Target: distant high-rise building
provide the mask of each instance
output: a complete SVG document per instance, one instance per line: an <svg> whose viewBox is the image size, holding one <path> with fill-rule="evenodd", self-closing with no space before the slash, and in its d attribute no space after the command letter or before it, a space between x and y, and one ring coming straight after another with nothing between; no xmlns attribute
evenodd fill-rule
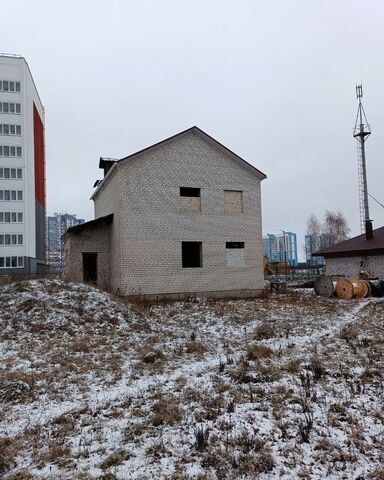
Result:
<svg viewBox="0 0 384 480"><path fill-rule="evenodd" d="M54 216L48 216L48 263L53 266L59 269L63 268L64 264L63 251L63 242L62 237L69 227L81 224L85 222L85 220L76 218L76 215L64 213L60 214L54 212Z"/></svg>
<svg viewBox="0 0 384 480"><path fill-rule="evenodd" d="M0 54L0 275L21 273L30 274L38 273L46 267L46 201L45 168L44 109L27 63L23 57L12 55Z"/></svg>
<svg viewBox="0 0 384 480"><path fill-rule="evenodd" d="M311 256L313 253L318 251L329 246L329 236L324 234L318 235L311 234L305 236L305 244L306 260L308 264L313 265L324 265L324 257Z"/></svg>
<svg viewBox="0 0 384 480"><path fill-rule="evenodd" d="M290 232L282 232L276 235L268 233L263 239L264 249L264 253L268 258L270 262L286 262L290 266L297 266L298 262L297 249L297 240L296 233Z"/></svg>

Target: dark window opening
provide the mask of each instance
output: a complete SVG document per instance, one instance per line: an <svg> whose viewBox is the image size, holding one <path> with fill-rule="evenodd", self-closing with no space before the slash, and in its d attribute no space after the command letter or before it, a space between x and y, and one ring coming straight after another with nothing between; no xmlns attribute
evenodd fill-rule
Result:
<svg viewBox="0 0 384 480"><path fill-rule="evenodd" d="M182 268L198 268L202 267L202 242L182 242Z"/></svg>
<svg viewBox="0 0 384 480"><path fill-rule="evenodd" d="M226 248L229 249L239 249L244 248L244 242L226 242Z"/></svg>
<svg viewBox="0 0 384 480"><path fill-rule="evenodd" d="M84 253L82 254L83 260L83 278L84 282L93 283L97 283L97 253Z"/></svg>
<svg viewBox="0 0 384 480"><path fill-rule="evenodd" d="M181 187L180 188L180 196L193 197L200 197L200 188Z"/></svg>

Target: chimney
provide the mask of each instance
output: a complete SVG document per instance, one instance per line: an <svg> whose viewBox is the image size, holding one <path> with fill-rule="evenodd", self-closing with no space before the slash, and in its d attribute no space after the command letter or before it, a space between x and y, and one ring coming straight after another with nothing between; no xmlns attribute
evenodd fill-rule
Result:
<svg viewBox="0 0 384 480"><path fill-rule="evenodd" d="M373 237L373 230L372 221L370 220L366 220L365 223L365 232L366 240L371 240Z"/></svg>

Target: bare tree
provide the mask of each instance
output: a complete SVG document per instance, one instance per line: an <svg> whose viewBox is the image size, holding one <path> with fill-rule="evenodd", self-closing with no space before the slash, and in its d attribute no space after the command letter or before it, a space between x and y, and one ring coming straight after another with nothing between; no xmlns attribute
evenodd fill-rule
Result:
<svg viewBox="0 0 384 480"><path fill-rule="evenodd" d="M317 217L313 214L311 214L307 221L307 232L306 230L307 235L314 235L319 236L321 233L321 226L320 222Z"/></svg>
<svg viewBox="0 0 384 480"><path fill-rule="evenodd" d="M350 229L344 216L341 212L332 212L328 210L325 213L324 222L322 228L322 232L327 238L327 242L328 246L330 246L341 242L347 239Z"/></svg>

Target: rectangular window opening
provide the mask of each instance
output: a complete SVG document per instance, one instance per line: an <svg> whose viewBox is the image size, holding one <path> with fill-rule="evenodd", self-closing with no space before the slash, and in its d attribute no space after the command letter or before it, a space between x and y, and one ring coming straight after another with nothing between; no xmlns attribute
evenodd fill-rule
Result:
<svg viewBox="0 0 384 480"><path fill-rule="evenodd" d="M202 242L182 242L182 268L202 268Z"/></svg>
<svg viewBox="0 0 384 480"><path fill-rule="evenodd" d="M184 187L180 187L180 196L189 197L200 197L200 188Z"/></svg>
<svg viewBox="0 0 384 480"><path fill-rule="evenodd" d="M226 242L227 265L229 267L241 267L245 265L245 250L244 246L245 246L244 242Z"/></svg>
<svg viewBox="0 0 384 480"><path fill-rule="evenodd" d="M244 242L226 242L226 248L229 249L239 249L244 248Z"/></svg>

